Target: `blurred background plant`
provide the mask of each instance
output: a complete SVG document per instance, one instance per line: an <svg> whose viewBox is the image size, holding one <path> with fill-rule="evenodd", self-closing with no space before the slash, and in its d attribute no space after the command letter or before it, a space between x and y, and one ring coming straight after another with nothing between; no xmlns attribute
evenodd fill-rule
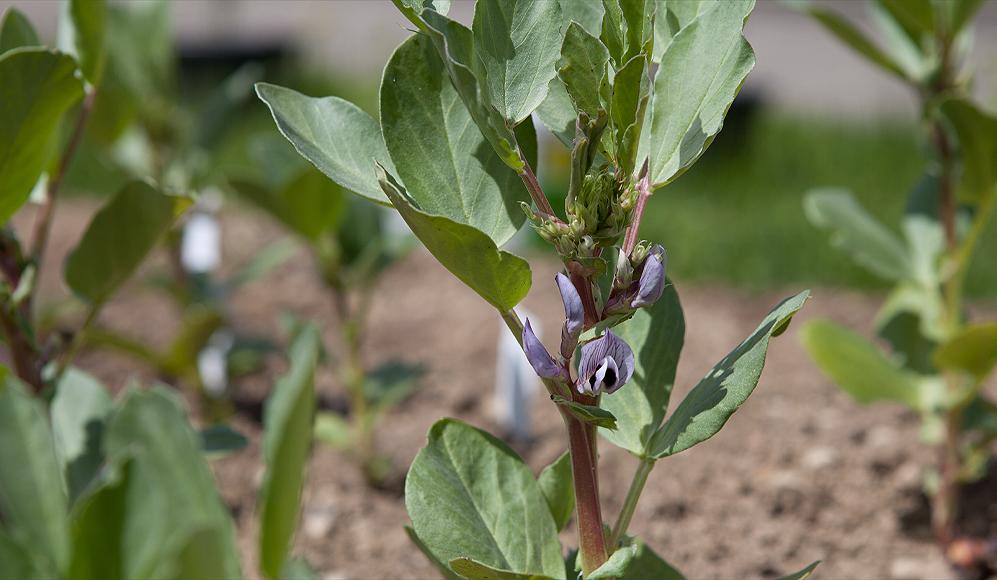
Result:
<svg viewBox="0 0 997 580"><path fill-rule="evenodd" d="M410 396L424 370L419 366L390 360L370 370L365 363L364 344L368 328L368 316L380 274L411 248L411 244L401 232L391 233L384 211L377 205L357 199L302 159L279 134L272 130L256 140L258 173L231 180L232 189L291 231L310 252L336 318L338 334L337 349L327 354L325 361L345 388L349 401L347 416L328 409L320 412L316 420L316 438L346 453L360 466L369 484L377 486L385 484L391 470L390 461L376 450L375 434L378 422L386 411ZM284 323L292 334L302 323L291 315L285 315Z"/></svg>
<svg viewBox="0 0 997 580"><path fill-rule="evenodd" d="M909 193L901 220L902 237L867 213L848 189L812 190L805 198L806 214L813 224L832 233L831 243L873 274L894 284L875 322L879 336L890 347L888 352L848 329L829 321L811 321L802 334L807 348L821 370L862 404L883 400L905 404L922 415L924 441L939 448L939 466L927 473L925 485L934 502L932 517L936 540L954 564L974 570L995 557L987 539L966 538L956 526L960 485L984 477L991 461L990 443L997 438L997 404L982 390L997 361L997 323L971 322L964 306L966 277L990 219L997 196L997 117L974 103L969 92L974 72L964 67L972 41L966 31L981 3L974 0L945 2L877 0L868 4L887 46L885 50L833 11L807 4L802 7L844 43L913 89L922 113L921 142L927 157L923 174ZM878 165L892 175L889 165Z"/></svg>

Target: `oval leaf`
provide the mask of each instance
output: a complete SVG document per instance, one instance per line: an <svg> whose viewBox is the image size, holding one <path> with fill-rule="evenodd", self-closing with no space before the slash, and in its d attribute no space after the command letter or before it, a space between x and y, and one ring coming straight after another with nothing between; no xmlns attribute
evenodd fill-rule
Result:
<svg viewBox="0 0 997 580"><path fill-rule="evenodd" d="M385 69L380 92L383 137L401 181L422 210L474 227L487 235L499 246L508 241L524 223L526 217L519 204L530 198L519 176L495 155L463 104L429 38L421 35L409 38L395 52Z"/></svg>
<svg viewBox="0 0 997 580"><path fill-rule="evenodd" d="M309 97L290 89L267 83L257 83L256 88L258 96L269 108L280 131L293 145L298 152L331 179L345 188L378 203L388 204L374 174L374 161L389 168L394 167L385 148L377 122L369 115L348 101L333 96L322 98Z"/></svg>
<svg viewBox="0 0 997 580"><path fill-rule="evenodd" d="M650 175L654 187L661 187L676 178L702 154L722 128L723 118L755 62L754 53L742 33L744 22L754 6L754 0L737 0L725 2L716 2L677 34L662 56L659 71L654 81L649 128L640 161L646 156L650 159Z"/></svg>
<svg viewBox="0 0 997 580"><path fill-rule="evenodd" d="M753 333L714 367L690 392L654 436L650 445L654 457L659 458L677 453L708 439L718 432L727 420L748 397L757 385L764 365L770 338L784 332L791 319L802 307L809 295L809 290L787 299L771 311Z"/></svg>
<svg viewBox="0 0 997 580"><path fill-rule="evenodd" d="M4 12L0 20L0 55L12 49L24 46L38 46L42 44L39 39L37 33L28 18L20 11L10 6Z"/></svg>
<svg viewBox="0 0 997 580"><path fill-rule="evenodd" d="M573 483L572 467L569 453L565 452L556 460L542 470L538 477L538 482L559 531L565 528L575 508L575 499Z"/></svg>
<svg viewBox="0 0 997 580"><path fill-rule="evenodd" d="M436 423L429 432L427 444L415 458L407 476L405 490L406 506L417 536L438 561L449 563L458 558L466 558L498 570L563 579L565 574L556 527L541 491L529 469L511 449L489 434L452 419L445 419Z"/></svg>
<svg viewBox="0 0 997 580"><path fill-rule="evenodd" d="M528 292L532 281L529 264L520 257L498 249L494 241L476 228L456 222L442 216L431 215L414 206L401 186L394 178L382 170L382 187L394 206L416 236L442 265L491 304L501 311L510 310L524 298Z"/></svg>
<svg viewBox="0 0 997 580"><path fill-rule="evenodd" d="M67 0L63 5L63 11L59 21L58 36L58 45L61 50L76 57L84 77L93 85L99 85L104 67L105 37L107 9L105 0Z"/></svg>
<svg viewBox="0 0 997 580"><path fill-rule="evenodd" d="M480 0L476 3L472 27L474 51L485 73L484 84L490 96L490 101L511 126L515 126L533 112L546 97L549 83L555 76L555 63L560 55L561 37L561 15L559 2L553 1L514 0Z"/></svg>
<svg viewBox="0 0 997 580"><path fill-rule="evenodd" d="M984 111L968 101L961 99L949 99L942 104L941 109L955 130L959 141L963 162L961 193L965 199L976 202L989 195L997 195L997 128L997 117Z"/></svg>
<svg viewBox="0 0 997 580"><path fill-rule="evenodd" d="M68 531L66 523L67 500L63 488L55 446L41 402L30 395L23 384L6 372L0 384L0 466L0 510L4 530L9 533L12 544L25 548L34 569L43 577L58 578L68 561L69 551Z"/></svg>
<svg viewBox="0 0 997 580"><path fill-rule="evenodd" d="M114 525L117 535L105 538L113 547L122 578L157 577L241 577L232 521L216 489L213 475L200 450L200 439L189 423L179 400L168 389L156 387L144 390L132 389L125 396L120 406L109 418L105 443L108 460L113 465L127 466L126 490L128 510L113 510L104 517L93 518L96 525L105 526L111 516L119 519ZM97 535L107 532L102 526L88 535ZM90 531L77 528L78 534L83 535Z"/></svg>
<svg viewBox="0 0 997 580"><path fill-rule="evenodd" d="M261 506L259 540L259 549L262 570L271 578L278 579L284 568L299 515L306 466L311 448L315 407L314 375L319 356L319 335L316 327L310 325L295 339L290 352L290 371L278 380L266 405L264 420L264 451L266 470L260 496Z"/></svg>
<svg viewBox="0 0 997 580"><path fill-rule="evenodd" d="M76 63L71 57L54 51L40 48L18 48L0 55L0 132L0 223L5 223L27 200L39 177L52 156L60 120L64 112L83 96L83 83L76 75Z"/></svg>
<svg viewBox="0 0 997 580"><path fill-rule="evenodd" d="M102 303L132 275L163 234L168 231L180 209L189 203L188 199L164 194L146 182L135 181L127 185L106 203L91 220L79 243L67 258L65 268L65 280L77 295L93 303Z"/></svg>
<svg viewBox="0 0 997 580"><path fill-rule="evenodd" d="M810 192L806 195L804 205L806 215L813 224L832 232L832 244L849 254L858 264L883 277L893 280L900 280L909 277L913 269L910 257L903 243L898 237L867 213L847 190L825 189Z"/></svg>
<svg viewBox="0 0 997 580"><path fill-rule="evenodd" d="M981 380L988 375L997 363L997 323L989 323L969 326L938 348L933 357L936 365L940 368L960 370L974 375Z"/></svg>
<svg viewBox="0 0 997 580"><path fill-rule="evenodd" d="M107 389L93 377L75 368L69 368L60 380L50 410L51 420L57 455L60 460L71 502L79 497L96 478L104 460L102 444L106 418L111 409L112 401Z"/></svg>
<svg viewBox="0 0 997 580"><path fill-rule="evenodd" d="M904 370L885 356L878 347L852 331L831 322L816 320L805 325L802 332L803 344L821 371L860 403L867 403L884 400L902 403L914 409L924 409L924 404L920 389L921 375Z"/></svg>

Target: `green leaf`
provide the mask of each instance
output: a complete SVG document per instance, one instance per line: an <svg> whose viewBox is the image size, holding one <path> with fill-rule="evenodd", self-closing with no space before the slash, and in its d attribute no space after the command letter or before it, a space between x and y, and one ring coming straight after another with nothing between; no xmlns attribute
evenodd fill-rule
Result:
<svg viewBox="0 0 997 580"><path fill-rule="evenodd" d="M963 371L972 374L979 380L984 379L993 369L997 362L997 323L983 323L969 326L941 345L934 355L934 362L939 368Z"/></svg>
<svg viewBox="0 0 997 580"><path fill-rule="evenodd" d="M0 527L0 577L7 578L39 578L52 573L50 570L42 571L36 569L32 559L32 554L28 547L17 543L13 538L8 535L4 528Z"/></svg>
<svg viewBox="0 0 997 580"><path fill-rule="evenodd" d="M575 503L571 458L569 453L565 452L556 460L544 468L538 476L538 483L552 515L558 530L563 530L567 525L574 511Z"/></svg>
<svg viewBox="0 0 997 580"><path fill-rule="evenodd" d="M600 92L604 82L608 83L608 72L609 52L599 39L587 32L579 23L571 22L567 28L561 50L561 57L558 63L557 73L576 109L586 113L593 119L597 117L600 110L605 110L606 106L600 99Z"/></svg>
<svg viewBox="0 0 997 580"><path fill-rule="evenodd" d="M403 43L395 52L385 69L380 92L381 119L384 139L401 181L422 210L479 229L500 246L509 240L523 224L526 217L519 204L530 199L520 177L492 152L458 95L429 39L424 36L414 36Z"/></svg>
<svg viewBox="0 0 997 580"><path fill-rule="evenodd" d="M960 32L966 25L971 23L977 12L983 4L985 0L954 0L945 4L952 12L950 33L954 36Z"/></svg>
<svg viewBox="0 0 997 580"><path fill-rule="evenodd" d="M409 364L398 361L388 361L365 374L363 388L364 396L375 409L382 410L400 403L413 392L418 385L418 381L425 373L425 367L417 364Z"/></svg>
<svg viewBox="0 0 997 580"><path fill-rule="evenodd" d="M446 580L463 580L463 577L457 574L446 565L439 561L416 534L414 529L410 526L406 525L404 528L406 533L412 542L437 569L441 575Z"/></svg>
<svg viewBox="0 0 997 580"><path fill-rule="evenodd" d="M101 485L92 493L84 497L73 513L72 542L72 555L68 576L76 580L124 580L124 542L129 514L128 502L130 486L133 482L130 474L133 468L132 462L127 459L102 477ZM148 501L150 497L137 499Z"/></svg>
<svg viewBox="0 0 997 580"><path fill-rule="evenodd" d="M617 429L617 421L614 415L610 412L597 406L581 404L567 399L559 395L552 395L551 399L558 405L565 407L566 411L576 418L586 423L609 430L613 430Z"/></svg>
<svg viewBox="0 0 997 580"><path fill-rule="evenodd" d="M810 192L805 196L804 207L808 219L817 226L832 231L832 244L846 252L858 263L874 273L891 280L901 280L910 276L912 271L911 259L901 240L867 213L856 201L850 192L837 189L823 189Z"/></svg>
<svg viewBox="0 0 997 580"><path fill-rule="evenodd" d="M522 574L500 569L480 563L470 558L457 558L450 561L450 567L464 578L468 580L552 580L548 576L532 574Z"/></svg>
<svg viewBox="0 0 997 580"><path fill-rule="evenodd" d="M649 129L638 159L649 158L651 180L655 188L663 186L677 177L703 153L722 128L723 118L755 62L753 51L742 34L743 25L754 4L754 0L738 0L716 3L677 34L662 56L660 67L667 74L657 74L654 82Z"/></svg>
<svg viewBox="0 0 997 580"><path fill-rule="evenodd" d="M650 95L650 80L647 73L648 60L642 54L633 58L617 72L613 82L611 114L610 118L614 138L615 154L618 166L628 173L633 173L645 115Z"/></svg>
<svg viewBox="0 0 997 580"><path fill-rule="evenodd" d="M387 196L414 233L439 262L458 278L500 311L510 310L524 298L528 292L532 281L529 264L520 257L498 249L494 241L485 234L473 227L453 221L446 217L430 214L413 205L401 185L380 167L382 186Z"/></svg>
<svg viewBox="0 0 997 580"><path fill-rule="evenodd" d="M38 46L42 44L30 20L20 11L13 7L8 7L0 18L0 55L15 48L26 46Z"/></svg>
<svg viewBox="0 0 997 580"><path fill-rule="evenodd" d="M69 551L68 532L66 524L67 499L64 492L54 440L48 426L42 403L30 395L23 384L8 372L0 384L0 465L5 466L0 471L0 520L12 543L27 549L32 567L44 577L59 577L68 561Z"/></svg>
<svg viewBox="0 0 997 580"><path fill-rule="evenodd" d="M795 573L781 577L780 580L805 580L810 577L816 568L822 561L817 561L812 563L803 569Z"/></svg>
<svg viewBox="0 0 997 580"><path fill-rule="evenodd" d="M561 39L561 16L559 3L554 1L537 2L533 0L480 0L476 3L472 27L474 51L485 73L483 83L490 97L490 101L511 127L518 124L532 113L546 97L548 84L555 75L555 64L560 53Z"/></svg>
<svg viewBox="0 0 997 580"><path fill-rule="evenodd" d="M105 0L65 0L58 28L58 45L61 50L75 57L85 78L93 85L99 85L104 68L105 42L107 10Z"/></svg>
<svg viewBox="0 0 997 580"><path fill-rule="evenodd" d="M147 0L142 2L126 3L112 3L108 5L106 43L107 64L106 79L101 88L102 92L109 83L122 91L122 96L126 97L147 116L158 120L163 114L162 108L172 107L177 73L176 50L173 40L171 9L173 3L166 0Z"/></svg>
<svg viewBox="0 0 997 580"><path fill-rule="evenodd" d="M483 135L492 146L497 155L514 171L521 172L523 168L522 153L519 149L513 130L492 103L485 82L485 72L482 64L475 54L471 30L459 23L432 11L424 11L422 15L425 31L433 44L467 110Z"/></svg>
<svg viewBox="0 0 997 580"><path fill-rule="evenodd" d="M292 537L297 526L307 463L313 436L313 425L316 401L314 377L319 354L319 335L316 327L310 325L295 340L290 349L290 371L278 380L266 406L264 420L264 454L267 466L260 496L259 550L262 570L271 579L279 578L290 550Z"/></svg>
<svg viewBox="0 0 997 580"><path fill-rule="evenodd" d="M820 24L843 43L870 62L901 79L906 80L908 76L904 69L888 54L882 50L861 31L847 20L833 11L819 6L808 5L806 10Z"/></svg>
<svg viewBox="0 0 997 580"><path fill-rule="evenodd" d="M618 391L601 399L601 406L618 417L618 428L614 431L600 430L600 434L612 443L638 456L647 455L650 438L665 417L684 340L685 322L680 302L674 286L669 283L660 299L648 309L638 310L631 319L615 328L617 335L629 344L635 353L635 370L630 382Z"/></svg>
<svg viewBox="0 0 997 580"><path fill-rule="evenodd" d="M52 156L60 120L64 112L83 96L83 83L76 75L76 62L67 55L41 48L18 48L4 53L0 58L0 117L0 223L5 223L25 202Z"/></svg>
<svg viewBox="0 0 997 580"><path fill-rule="evenodd" d="M104 458L102 443L106 419L112 407L111 397L106 388L93 377L75 368L69 368L58 383L50 411L56 453L61 465L71 504L97 479Z"/></svg>
<svg viewBox="0 0 997 580"><path fill-rule="evenodd" d="M78 296L94 303L102 303L131 276L158 241L170 228L178 214L189 205L189 199L165 194L144 181L133 181L117 193L95 214L78 244L67 258L65 265L65 278L68 285Z"/></svg>
<svg viewBox="0 0 997 580"><path fill-rule="evenodd" d="M922 376L903 369L883 355L879 348L854 332L829 321L815 320L806 324L802 331L803 344L822 372L859 402L865 404L880 400L900 402L916 410L926 410L924 397L921 391Z"/></svg>
<svg viewBox="0 0 997 580"><path fill-rule="evenodd" d="M267 104L281 133L292 143L297 151L328 177L345 188L378 203L388 204L378 185L374 170L375 161L393 171L394 166L385 147L378 123L366 113L348 101L333 96L322 98L309 97L290 89L266 83L257 83L256 90L259 98Z"/></svg>
<svg viewBox="0 0 997 580"><path fill-rule="evenodd" d="M600 39L607 48L613 62L617 66L624 64L624 53L626 49L626 24L619 0L602 0L604 12L601 29Z"/></svg>
<svg viewBox="0 0 997 580"><path fill-rule="evenodd" d="M770 338L784 332L793 317L803 306L809 295L809 291L805 291L784 301L770 312L754 332L723 359L695 386L653 437L650 446L654 457L659 458L677 453L708 439L718 432L727 420L748 397L757 385L764 365Z"/></svg>
<svg viewBox="0 0 997 580"><path fill-rule="evenodd" d="M919 46L924 46L929 38L935 34L934 9L932 0L875 0L879 5L895 20L915 44Z"/></svg>
<svg viewBox="0 0 997 580"><path fill-rule="evenodd" d="M600 578L617 578L621 580L642 580L648 578L653 578L657 580L685 580L683 575L662 559L652 550L642 542L636 540L630 545L617 549L606 563L587 578L593 580Z"/></svg>
<svg viewBox="0 0 997 580"><path fill-rule="evenodd" d="M230 426L222 424L215 424L199 432L202 452L210 459L214 459L231 455L245 448L249 441L247 437Z"/></svg>
<svg viewBox="0 0 997 580"><path fill-rule="evenodd" d="M429 432L427 444L415 458L407 475L405 494L406 506L417 536L438 561L449 563L458 558L467 558L494 569L564 579L564 573L556 527L540 488L529 469L517 455L501 441L484 432L452 419L445 419L436 423Z"/></svg>
<svg viewBox="0 0 997 580"><path fill-rule="evenodd" d="M601 2L580 2L576 0L559 0L561 10L562 24L562 33L572 21L578 23L589 33L595 35L600 33L602 20L603 20L604 8Z"/></svg>
<svg viewBox="0 0 997 580"><path fill-rule="evenodd" d="M314 436L318 441L338 449L348 449L352 447L354 436L354 428L342 417L336 414L329 412L318 412L315 419Z"/></svg>
<svg viewBox="0 0 997 580"><path fill-rule="evenodd" d="M132 389L127 392L120 406L109 418L105 440L106 454L111 465L129 465L122 492L127 502L127 510L118 510L120 536L106 538L117 548L108 557L119 558L122 578L157 577L241 577L232 521L216 490L213 476L200 450L200 439L189 423L180 402L172 392L160 387L142 390ZM78 523L76 527L77 536L103 534L101 527L92 532ZM94 518L95 525L105 525L108 515ZM198 547L211 552L209 558L198 551ZM99 578L103 568L102 564L96 571Z"/></svg>
<svg viewBox="0 0 997 580"><path fill-rule="evenodd" d="M977 107L967 100L954 98L945 101L941 106L942 113L949 121L957 134L963 162L960 192L963 198L969 201L977 202L989 195L997 195L997 117Z"/></svg>
<svg viewBox="0 0 997 580"><path fill-rule="evenodd" d="M568 147L572 147L576 129L576 114L575 107L563 83L559 78L555 78L550 83L547 97L538 108L536 113L541 121L561 143Z"/></svg>
<svg viewBox="0 0 997 580"><path fill-rule="evenodd" d="M259 280L284 264L298 253L299 245L289 238L282 238L266 245L243 263L239 265L238 270L224 282L226 288L232 291Z"/></svg>
<svg viewBox="0 0 997 580"><path fill-rule="evenodd" d="M693 21L701 13L712 7L713 2L706 0L656 0L656 15L654 25L654 42L652 58L654 62L660 62L661 57L676 35Z"/></svg>
<svg viewBox="0 0 997 580"><path fill-rule="evenodd" d="M314 168L309 167L296 177L277 190L269 190L261 185L244 181L233 181L232 186L242 196L277 219L295 233L312 242L316 240L323 234L335 228L342 218L346 208L346 201L339 187Z"/></svg>

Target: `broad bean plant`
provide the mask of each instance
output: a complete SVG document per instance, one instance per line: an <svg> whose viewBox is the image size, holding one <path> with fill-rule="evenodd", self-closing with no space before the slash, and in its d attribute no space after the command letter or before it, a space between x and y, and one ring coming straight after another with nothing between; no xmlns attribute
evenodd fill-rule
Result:
<svg viewBox="0 0 997 580"><path fill-rule="evenodd" d="M478 0L470 28L448 17L449 1L395 0L395 4L416 30L393 53L381 79L379 121L337 96L313 98L279 86L259 84L256 92L271 107L277 126L301 154L340 186L374 203L392 206L437 261L491 305L520 343L564 421L567 453L535 476L519 456L500 440L455 418L435 423L409 470L404 491L412 540L447 578L678 578L682 575L627 531L648 476L658 460L688 449L713 436L752 392L760 377L771 337L781 334L808 297L806 291L783 301L739 344L699 381L669 416L667 410L685 329L677 293L666 277L667 252L659 245L639 238L639 226L651 195L686 172L719 133L725 114L755 61L741 30L755 2L608 0L603 2ZM558 346L547 348L513 309L532 287L530 264L502 248L527 221L549 242L564 267L540 289L559 292L566 312ZM570 149L571 169L564 212L553 209L536 176L536 117ZM633 483L613 524L604 519L599 487L598 436L638 459ZM566 557L558 536L574 515L579 546ZM809 576L815 563L792 577Z"/></svg>
<svg viewBox="0 0 997 580"><path fill-rule="evenodd" d="M258 161L267 168L259 178L233 180L231 186L243 197L262 209L296 235L310 250L320 277L328 292L339 332L338 348L328 354L329 366L337 371L339 382L344 386L350 402L348 419L332 411L319 411L316 420L316 436L318 440L348 453L360 467L370 485L380 486L386 483L391 469L390 460L377 451L375 438L378 424L386 412L409 396L418 383L422 367L397 361L389 361L369 370L365 364L364 349L371 303L380 274L407 250L410 244L390 235L383 220L384 209L349 195L290 150L291 158L277 150L291 149L282 139L274 146L263 149L268 153Z"/></svg>
<svg viewBox="0 0 997 580"><path fill-rule="evenodd" d="M970 49L973 17L982 2L970 0L897 2L878 0L869 4L875 22L880 26L885 49L829 9L815 7L805 8L828 30L875 65L910 87L918 102L928 163L925 174L912 188L901 223L902 237L870 216L847 190L826 189L810 192L805 199L806 214L815 225L832 233L832 242L872 272L895 284L874 322L886 349L831 321L813 321L804 328L804 343L816 363L828 377L861 403L888 401L903 404L922 415L924 441L939 448L939 466L927 474L925 483L933 504L933 527L938 542L953 563L972 569L986 557L986 543L963 536L957 527L959 485L982 477L991 461L989 446L997 436L997 403L982 390L997 361L997 323L970 320L964 306L964 282L980 238L992 215L997 195L997 116L974 103L969 93L973 73L964 64Z"/></svg>
<svg viewBox="0 0 997 580"><path fill-rule="evenodd" d="M6 10L0 23L0 83L3 107L0 111L0 182L0 260L3 278L0 282L0 322L16 375L36 393L50 396L53 387L68 368L102 308L191 203L189 196L171 193L148 178L126 178L95 215L67 259L63 271L64 282L84 306L83 321L73 330L41 335L37 302L39 280L54 214L63 184L93 113L97 94L104 87L108 45L105 29L109 15L103 2L66 1L59 29L60 49L43 46L29 20L14 8ZM19 236L9 220L32 199L36 201L34 224L28 235Z"/></svg>

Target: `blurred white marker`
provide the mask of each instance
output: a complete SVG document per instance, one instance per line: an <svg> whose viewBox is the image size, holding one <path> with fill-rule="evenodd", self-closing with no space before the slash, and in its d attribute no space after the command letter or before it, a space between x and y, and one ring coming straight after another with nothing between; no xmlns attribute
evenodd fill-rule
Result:
<svg viewBox="0 0 997 580"><path fill-rule="evenodd" d="M212 272L219 266L221 259L221 228L215 214L220 203L211 193L205 193L184 226L181 247L181 260L185 270L192 273L203 274Z"/></svg>
<svg viewBox="0 0 997 580"><path fill-rule="evenodd" d="M531 400L538 388L538 378L516 339L506 328L501 327L497 351L496 381L494 403L496 420L502 429L515 439L528 440L531 436L530 406ZM530 315L531 325L538 336L542 336L542 328L528 312L522 309L516 310L522 320Z"/></svg>

